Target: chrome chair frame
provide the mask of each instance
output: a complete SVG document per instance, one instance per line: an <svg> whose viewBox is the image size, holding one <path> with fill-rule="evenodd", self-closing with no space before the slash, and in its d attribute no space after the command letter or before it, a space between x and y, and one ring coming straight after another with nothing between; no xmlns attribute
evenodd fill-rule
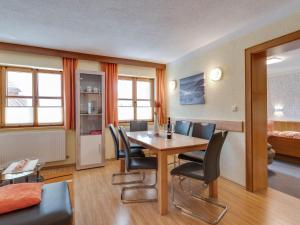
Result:
<svg viewBox="0 0 300 225"><path fill-rule="evenodd" d="M126 204L127 203L135 203L152 202L156 202L157 200L157 187L156 189L157 181L157 170L155 170L155 182L152 184L138 185L126 187L123 187L121 193L121 198L122 202ZM152 189L156 191L156 198L150 199L142 199L132 200L128 200L124 197L126 192L126 191L131 190L137 190L140 189Z"/></svg>
<svg viewBox="0 0 300 225"><path fill-rule="evenodd" d="M224 209L218 215L216 219L212 220L212 221L207 219L206 217L198 213L196 213L186 208L181 205L175 200L174 181L175 176L172 176L171 183L172 183L171 187L172 203L175 207L181 210L181 212L186 214L200 219L210 224L215 224L219 223L226 213L228 209L227 205L223 204L222 204L211 198L206 197L202 195L193 193L191 183L192 178L187 178L189 181L189 191L185 191L182 186L181 184L183 180L178 175L179 179L179 184L184 193L187 193L192 197L197 200L201 200L221 208ZM206 188L209 186L205 184L204 183L203 187Z"/></svg>
<svg viewBox="0 0 300 225"><path fill-rule="evenodd" d="M143 183L145 179L145 173L143 172L137 171L133 171L135 172L127 172L113 173L112 176L112 185L127 185L139 183ZM127 176L129 175L140 175L140 178L136 180L129 181L117 182L115 180L116 177L123 176Z"/></svg>

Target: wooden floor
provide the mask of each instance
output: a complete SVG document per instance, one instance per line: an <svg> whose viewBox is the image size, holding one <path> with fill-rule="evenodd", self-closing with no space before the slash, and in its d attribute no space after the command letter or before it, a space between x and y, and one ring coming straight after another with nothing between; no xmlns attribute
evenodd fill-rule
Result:
<svg viewBox="0 0 300 225"><path fill-rule="evenodd" d="M148 203L122 204L120 198L121 187L111 185L111 177L112 173L118 171L118 162L114 161L109 161L104 168L93 169L78 171L74 171L73 178L75 207L74 205L75 221L75 225L157 225L186 225L207 224L199 220L195 219L182 214L170 204L170 213L166 216L159 216L157 203ZM219 184L219 199L227 204L229 208L227 213L219 224L222 225L241 225L245 224L266 225L281 225L300 224L300 200L272 189L270 189L265 193L254 194L246 191L242 187L224 179L220 179Z"/></svg>

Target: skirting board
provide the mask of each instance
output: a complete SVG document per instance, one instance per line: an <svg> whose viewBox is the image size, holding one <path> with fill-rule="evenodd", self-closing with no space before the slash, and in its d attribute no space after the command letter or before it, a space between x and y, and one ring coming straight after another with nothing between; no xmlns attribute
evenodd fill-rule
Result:
<svg viewBox="0 0 300 225"><path fill-rule="evenodd" d="M220 120L215 120L197 119L191 119L176 117L171 117L172 121L180 120L184 120L194 122L211 123L217 124L216 125L216 129L219 130L227 130L233 132L244 132L244 121L238 121Z"/></svg>

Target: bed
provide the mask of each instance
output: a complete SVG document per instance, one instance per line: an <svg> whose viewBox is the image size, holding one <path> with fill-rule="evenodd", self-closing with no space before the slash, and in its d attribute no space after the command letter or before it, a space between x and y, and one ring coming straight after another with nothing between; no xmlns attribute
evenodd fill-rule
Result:
<svg viewBox="0 0 300 225"><path fill-rule="evenodd" d="M270 143L275 151L277 155L278 154L291 157L295 157L300 158L300 132L298 131L269 131L268 134L268 143Z"/></svg>

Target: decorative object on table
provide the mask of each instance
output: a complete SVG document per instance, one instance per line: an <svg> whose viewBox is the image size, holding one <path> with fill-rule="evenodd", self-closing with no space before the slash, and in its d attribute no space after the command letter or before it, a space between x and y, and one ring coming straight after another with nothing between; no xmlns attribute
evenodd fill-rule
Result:
<svg viewBox="0 0 300 225"><path fill-rule="evenodd" d="M158 110L161 106L159 102L155 101L154 104L154 121L153 134L157 136L159 135L159 125L157 116L158 112Z"/></svg>
<svg viewBox="0 0 300 225"><path fill-rule="evenodd" d="M172 139L172 127L170 119L170 117L168 117L167 130L167 139Z"/></svg>
<svg viewBox="0 0 300 225"><path fill-rule="evenodd" d="M195 75L181 79L180 80L180 104L183 105L188 105L205 104L204 93L205 95L204 84L204 73L200 73Z"/></svg>
<svg viewBox="0 0 300 225"><path fill-rule="evenodd" d="M23 160L19 160L21 161L11 163L2 173L1 176L1 182L0 186L8 184L24 182L42 182L44 177L40 176L40 171L44 164L44 163L39 162L38 158L33 160L25 159Z"/></svg>

